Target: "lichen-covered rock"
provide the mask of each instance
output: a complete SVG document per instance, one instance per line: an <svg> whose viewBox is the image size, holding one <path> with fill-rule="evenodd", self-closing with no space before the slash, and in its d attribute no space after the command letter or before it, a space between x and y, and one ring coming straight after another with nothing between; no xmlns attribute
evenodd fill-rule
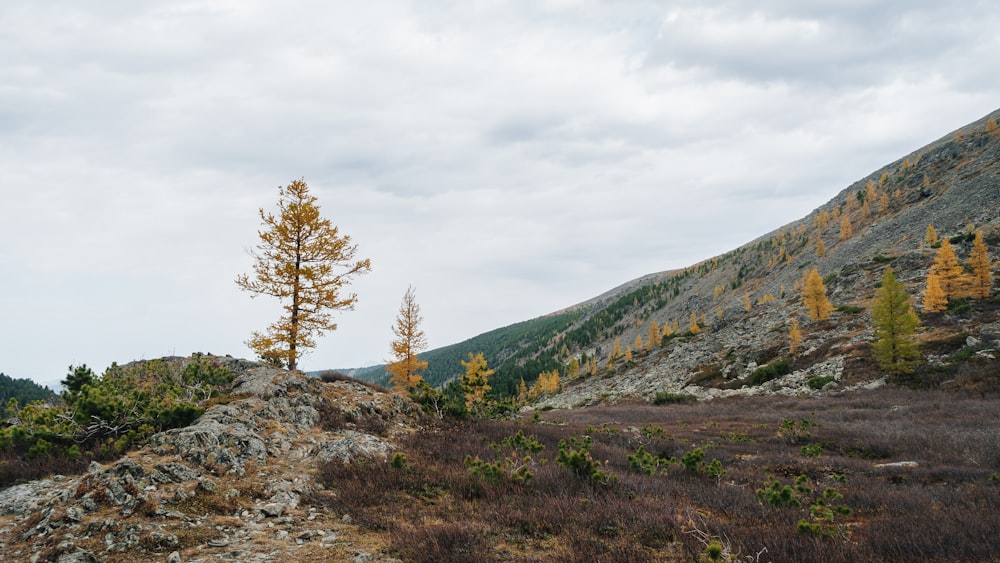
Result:
<svg viewBox="0 0 1000 563"><path fill-rule="evenodd" d="M385 459L393 449L389 443L375 436L354 431L346 430L339 438L321 444L317 453L318 457L325 461L337 460L346 463L352 463L359 459Z"/></svg>

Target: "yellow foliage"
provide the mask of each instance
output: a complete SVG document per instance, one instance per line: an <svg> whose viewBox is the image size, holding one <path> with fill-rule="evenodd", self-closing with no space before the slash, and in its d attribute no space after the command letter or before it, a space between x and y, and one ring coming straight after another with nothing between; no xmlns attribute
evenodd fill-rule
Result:
<svg viewBox="0 0 1000 563"><path fill-rule="evenodd" d="M942 311L946 309L948 301L946 296L940 285L939 278L936 274L930 273L927 278L926 285L921 310L926 313L933 313Z"/></svg>
<svg viewBox="0 0 1000 563"><path fill-rule="evenodd" d="M427 368L428 362L418 360L418 353L426 348L427 344L425 333L418 327L422 319L419 306L415 300L414 288L410 286L404 295L396 321L392 328L396 338L390 345L394 360L386 364L386 369L390 376L390 381L397 391L404 392L419 387L423 380L417 372Z"/></svg>
<svg viewBox="0 0 1000 563"><path fill-rule="evenodd" d="M559 392L560 378L558 370L551 370L553 371L540 373L537 380L528 394L529 399L533 399L545 394L553 394Z"/></svg>
<svg viewBox="0 0 1000 563"><path fill-rule="evenodd" d="M830 314L835 309L827 298L825 286L817 268L813 268L812 270L808 271L803 282L802 301L811 319L815 321L823 321L828 319Z"/></svg>
<svg viewBox="0 0 1000 563"><path fill-rule="evenodd" d="M693 311L690 315L689 331L693 334L699 334L702 330L698 323L698 317Z"/></svg>
<svg viewBox="0 0 1000 563"><path fill-rule="evenodd" d="M658 324L655 320L650 320L647 337L646 349L651 349L655 346L659 346L662 342L662 335L661 330Z"/></svg>
<svg viewBox="0 0 1000 563"><path fill-rule="evenodd" d="M939 238L937 233L932 224L928 224L924 241L927 246L932 246L938 243Z"/></svg>
<svg viewBox="0 0 1000 563"><path fill-rule="evenodd" d="M841 220L840 227L840 239L845 240L849 239L852 235L852 227L851 222L848 216L844 215Z"/></svg>
<svg viewBox="0 0 1000 563"><path fill-rule="evenodd" d="M826 255L827 251L824 243L822 238L817 238L816 245L816 254L818 257L822 257Z"/></svg>
<svg viewBox="0 0 1000 563"><path fill-rule="evenodd" d="M256 295L267 295L282 300L284 313L262 333L254 332L247 344L265 361L295 370L298 358L305 349L316 347L315 338L325 332L336 330L337 326L332 319L332 311L353 309L357 299L356 293L344 295L340 292L354 276L371 272L370 260L353 260L357 249L348 235L341 235L329 220L321 217L316 197L309 194L309 188L303 180L296 180L285 187L279 187L278 216L258 210L264 227L258 233L261 240L253 254L255 260L253 279L244 273L234 280L239 287Z"/></svg>
<svg viewBox="0 0 1000 563"><path fill-rule="evenodd" d="M743 298L743 306L746 312L747 311L751 311L752 307L752 303L748 293L745 292Z"/></svg>
<svg viewBox="0 0 1000 563"><path fill-rule="evenodd" d="M985 130L987 134L991 135L995 135L1000 129L997 122L993 117L989 117L986 122L985 126Z"/></svg>
<svg viewBox="0 0 1000 563"><path fill-rule="evenodd" d="M941 243L929 272L937 276L942 290L947 298L965 297L969 295L971 278L965 272L957 257L953 247L948 239L942 239Z"/></svg>
<svg viewBox="0 0 1000 563"><path fill-rule="evenodd" d="M993 283L992 266L982 232L978 231L974 240L973 248L970 254L968 263L973 272L972 276L970 293L973 298L987 298L991 296Z"/></svg>
<svg viewBox="0 0 1000 563"><path fill-rule="evenodd" d="M889 198L887 194L883 193L879 199L879 212L882 216L887 213L889 209Z"/></svg>
<svg viewBox="0 0 1000 563"><path fill-rule="evenodd" d="M795 355L802 341L802 336L798 319L794 319L791 324L789 330L789 352L791 355Z"/></svg>

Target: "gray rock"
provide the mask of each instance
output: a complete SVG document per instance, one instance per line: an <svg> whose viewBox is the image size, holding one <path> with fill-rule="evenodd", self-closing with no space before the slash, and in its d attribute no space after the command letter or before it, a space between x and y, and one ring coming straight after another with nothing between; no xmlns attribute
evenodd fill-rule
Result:
<svg viewBox="0 0 1000 563"><path fill-rule="evenodd" d="M282 515L285 511L287 507L282 503L267 503L261 507L261 512L267 517L278 517Z"/></svg>
<svg viewBox="0 0 1000 563"><path fill-rule="evenodd" d="M184 563L178 551L173 551L175 552L170 553L166 560L166 563Z"/></svg>
<svg viewBox="0 0 1000 563"><path fill-rule="evenodd" d="M317 455L324 461L338 460L345 463L351 463L357 459L385 459L393 448L389 443L375 436L350 430L343 432L342 436L338 439L321 444Z"/></svg>

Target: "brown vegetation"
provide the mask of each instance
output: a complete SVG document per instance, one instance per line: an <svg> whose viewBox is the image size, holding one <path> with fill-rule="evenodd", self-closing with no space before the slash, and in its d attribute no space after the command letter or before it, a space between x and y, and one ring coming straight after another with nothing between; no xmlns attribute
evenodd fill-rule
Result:
<svg viewBox="0 0 1000 563"><path fill-rule="evenodd" d="M658 407L640 404L547 412L537 423L474 421L421 431L400 445L405 456L394 463L323 464L318 477L329 488L311 500L383 534L391 553L408 561L635 561L700 561L711 541L718 541L726 553L777 561L837 561L988 560L1000 550L1000 539L994 532L1000 524L1000 428L994 423L1000 415L996 399L895 388L815 399L779 397L729 399ZM587 459L610 480L587 480L557 461L560 440L591 438ZM779 506L755 493L774 482L798 488L802 506ZM816 504L828 488L848 510L825 520ZM629 464L640 445L657 467L651 474ZM545 448L529 453L513 445L518 430ZM470 469L466 455L497 464L493 476ZM916 461L916 467L877 467L881 462ZM532 474L528 480L513 477L520 466ZM718 460L723 474L709 469L709 460ZM704 462L691 461L696 448L704 454Z"/></svg>

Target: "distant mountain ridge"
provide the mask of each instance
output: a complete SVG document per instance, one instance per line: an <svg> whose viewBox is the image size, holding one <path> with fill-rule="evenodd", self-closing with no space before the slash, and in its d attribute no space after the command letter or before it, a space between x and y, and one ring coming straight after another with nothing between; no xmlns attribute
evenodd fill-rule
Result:
<svg viewBox="0 0 1000 563"><path fill-rule="evenodd" d="M787 224L736 249L686 268L650 274L626 283L592 299L545 316L491 331L459 343L420 354L431 364L424 377L433 385L441 385L462 372L458 362L470 352L482 352L497 372L491 383L499 395L514 395L522 377L529 386L541 371L561 370L564 392L548 401L555 406L572 406L617 397L651 398L656 392L688 392L704 396L738 391L724 388L763 364L782 358L790 320L800 318L805 332L804 354L792 359L797 391L808 377L829 377L846 384L879 377L867 349L871 336L867 308L883 270L891 265L917 303L934 250L922 244L928 224L943 236L955 238L960 254L967 255L972 231L983 230L995 261L1000 243L1000 133L996 130L1000 109L870 173L803 218ZM639 338L646 342L650 321L686 330L693 313L704 325L702 335L668 339L662 346L635 351L633 359L608 369L606 360L617 338L623 350ZM812 323L803 315L797 283L814 266L826 278L829 297L841 309L830 323ZM951 333L977 334L989 343L997 330L990 306L979 304L975 318L950 317ZM596 374L569 380L568 365L574 357L581 366L594 359L600 367ZM384 367L348 371L358 377L385 383ZM782 388L774 385L742 391L777 392ZM847 217L852 234L841 236L841 223ZM826 251L821 257L816 250L820 239Z"/></svg>

